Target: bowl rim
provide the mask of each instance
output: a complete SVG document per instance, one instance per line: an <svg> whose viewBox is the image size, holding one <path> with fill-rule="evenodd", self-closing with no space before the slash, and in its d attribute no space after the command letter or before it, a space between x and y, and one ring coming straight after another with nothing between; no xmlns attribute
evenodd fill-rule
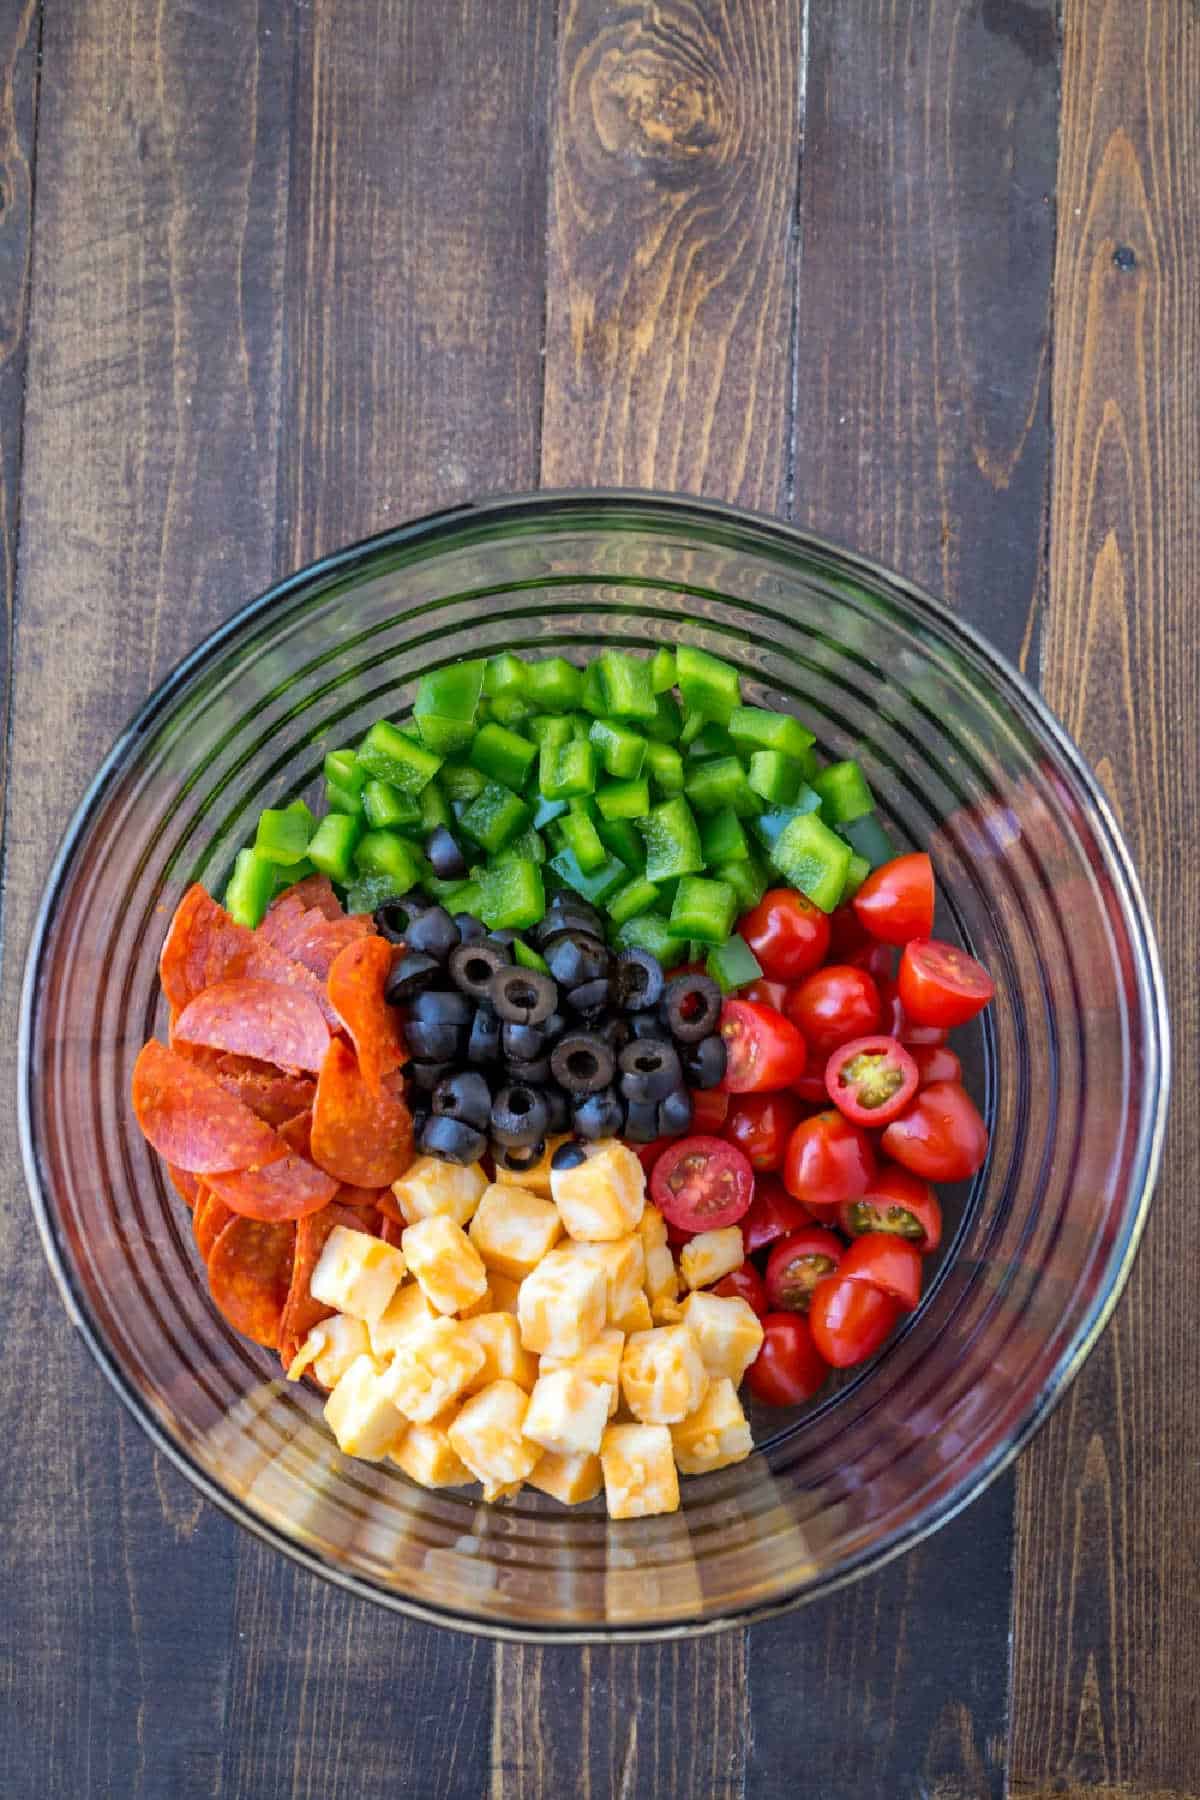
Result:
<svg viewBox="0 0 1200 1800"><path fill-rule="evenodd" d="M924 588L862 554L767 514L698 496L606 487L502 493L432 511L331 552L273 583L210 632L170 670L132 715L101 762L70 817L53 858L31 930L21 988L18 1040L18 1129L25 1180L45 1256L66 1311L108 1384L153 1444L204 1497L240 1526L302 1567L353 1595L419 1621L499 1642L589 1644L677 1641L771 1619L838 1590L919 1545L970 1505L1015 1460L1066 1393L1113 1315L1136 1260L1161 1163L1170 1092L1171 1042L1169 1010L1155 928L1140 880L1118 823L1093 770L1039 692L983 634ZM1037 1399L1012 1435L971 1478L918 1522L901 1528L816 1582L777 1598L707 1617L588 1627L521 1624L417 1601L336 1565L257 1515L213 1479L169 1435L129 1380L78 1296L70 1263L60 1249L40 1171L32 1114L32 1052L39 974L58 900L89 818L134 747L195 673L280 602L313 583L405 546L434 546L466 525L564 521L580 510L623 515L638 511L651 523L723 528L760 549L819 555L894 590L943 634L966 642L989 676L1023 705L1087 794L1103 842L1122 884L1122 914L1141 952L1139 976L1146 993L1155 1100L1138 1133L1123 1247L1107 1286L1067 1346Z"/></svg>

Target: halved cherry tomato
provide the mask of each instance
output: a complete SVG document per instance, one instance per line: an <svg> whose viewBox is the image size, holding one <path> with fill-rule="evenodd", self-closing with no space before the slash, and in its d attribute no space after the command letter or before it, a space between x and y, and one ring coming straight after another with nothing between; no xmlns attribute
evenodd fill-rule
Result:
<svg viewBox="0 0 1200 1800"><path fill-rule="evenodd" d="M842 1243L832 1232L814 1224L790 1233L775 1243L768 1258L765 1277L767 1295L773 1310L807 1312L812 1291L817 1282L837 1268L846 1252Z"/></svg>
<svg viewBox="0 0 1200 1800"><path fill-rule="evenodd" d="M747 1371L746 1381L755 1397L768 1404L780 1406L797 1405L812 1398L824 1384L828 1375L828 1366L816 1349L808 1321L796 1313L768 1313L763 1321L764 1340L756 1358Z"/></svg>
<svg viewBox="0 0 1200 1800"><path fill-rule="evenodd" d="M651 1179L651 1196L670 1225L692 1232L722 1228L737 1223L749 1209L754 1191L754 1174L742 1151L713 1137L693 1136L674 1142L656 1162Z"/></svg>
<svg viewBox="0 0 1200 1800"><path fill-rule="evenodd" d="M901 1310L896 1301L869 1282L844 1276L840 1270L816 1284L810 1303L809 1321L816 1350L832 1367L845 1368L866 1360L878 1350L897 1322Z"/></svg>
<svg viewBox="0 0 1200 1800"><path fill-rule="evenodd" d="M922 1259L917 1247L903 1238L884 1233L869 1233L855 1239L839 1263L839 1272L848 1278L865 1281L891 1297L905 1310L911 1311L919 1304L922 1276Z"/></svg>
<svg viewBox="0 0 1200 1800"><path fill-rule="evenodd" d="M913 853L898 857L871 872L854 897L853 906L860 924L875 938L892 945L904 944L913 939L929 937L933 927L935 893L933 869L930 857L924 853Z"/></svg>
<svg viewBox="0 0 1200 1800"><path fill-rule="evenodd" d="M727 1116L730 1102L729 1095L717 1088L691 1092L692 1108L692 1128L698 1134L716 1135L723 1125Z"/></svg>
<svg viewBox="0 0 1200 1800"><path fill-rule="evenodd" d="M786 982L796 981L821 964L827 955L830 941L829 917L803 895L791 889L779 888L768 891L758 905L746 914L739 923L739 932L756 957L765 975L771 979Z"/></svg>
<svg viewBox="0 0 1200 1800"><path fill-rule="evenodd" d="M853 903L850 902L837 908L830 916L830 959L837 962L847 961L850 953L870 941L854 910Z"/></svg>
<svg viewBox="0 0 1200 1800"><path fill-rule="evenodd" d="M982 1165L988 1150L988 1132L973 1102L960 1083L943 1082L921 1089L903 1114L886 1127L882 1141L884 1152L911 1172L929 1181L954 1181L968 1178Z"/></svg>
<svg viewBox="0 0 1200 1800"><path fill-rule="evenodd" d="M810 1048L821 1057L826 1057L842 1044L880 1029L880 994L875 982L866 971L844 964L833 964L814 972L789 993L785 1007L787 1018L799 1029Z"/></svg>
<svg viewBox="0 0 1200 1800"><path fill-rule="evenodd" d="M778 1012L783 1011L787 993L787 985L783 982L768 979L764 977L756 980L739 989L738 997L767 1006Z"/></svg>
<svg viewBox="0 0 1200 1800"><path fill-rule="evenodd" d="M824 1110L828 1100L828 1093L825 1086L824 1067L819 1072L805 1073L792 1082L791 1090L804 1104Z"/></svg>
<svg viewBox="0 0 1200 1800"><path fill-rule="evenodd" d="M894 1037L877 1035L857 1039L833 1052L826 1066L826 1084L829 1096L844 1115L859 1125L883 1126L902 1113L917 1090L919 1078L916 1065L909 1053Z"/></svg>
<svg viewBox="0 0 1200 1800"><path fill-rule="evenodd" d="M750 1256L787 1234L811 1224L811 1216L804 1206L789 1194L778 1179L770 1175L756 1180L754 1200L741 1222L741 1227L746 1256Z"/></svg>
<svg viewBox="0 0 1200 1800"><path fill-rule="evenodd" d="M907 1047L919 1045L936 1046L945 1044L949 1036L947 1028L913 1023L907 1016L900 999L898 984L893 980L878 983L881 1000L881 1022L878 1030L895 1037Z"/></svg>
<svg viewBox="0 0 1200 1800"><path fill-rule="evenodd" d="M833 1108L800 1123L792 1134L786 1154L784 1180L788 1192L808 1207L835 1208L865 1192L876 1172L876 1158L866 1132Z"/></svg>
<svg viewBox="0 0 1200 1800"><path fill-rule="evenodd" d="M914 1044L908 1050L917 1069L919 1086L923 1087L935 1082L960 1082L962 1073L960 1060L956 1054L945 1045L931 1044Z"/></svg>
<svg viewBox="0 0 1200 1800"><path fill-rule="evenodd" d="M890 1164L881 1167L864 1194L857 1199L844 1203L839 1212L839 1226L851 1239L867 1233L888 1233L912 1241L922 1254L929 1254L940 1244L942 1233L942 1211L935 1192L928 1182L900 1167Z"/></svg>
<svg viewBox="0 0 1200 1800"><path fill-rule="evenodd" d="M907 1018L915 1024L950 1028L964 1023L978 1014L994 996L994 983L983 966L958 947L938 940L923 938L906 944L901 957L898 979L899 994Z"/></svg>
<svg viewBox="0 0 1200 1800"><path fill-rule="evenodd" d="M767 1293L762 1277L753 1263L747 1261L721 1279L711 1291L720 1297L745 1299L760 1319L765 1317L768 1311Z"/></svg>
<svg viewBox="0 0 1200 1800"><path fill-rule="evenodd" d="M722 1135L741 1149L757 1173L775 1171L781 1168L790 1136L802 1114L801 1104L793 1094L785 1091L766 1094L748 1094L734 1097L724 1121Z"/></svg>
<svg viewBox="0 0 1200 1800"><path fill-rule="evenodd" d="M727 1051L727 1068L721 1085L726 1092L736 1094L786 1089L804 1070L807 1054L805 1040L795 1025L782 1015L760 1004L732 999L725 1001L721 1011L720 1030Z"/></svg>
<svg viewBox="0 0 1200 1800"><path fill-rule="evenodd" d="M861 969L870 975L882 991L882 984L892 980L894 972L894 950L883 942L869 941L846 955L843 960L845 965Z"/></svg>

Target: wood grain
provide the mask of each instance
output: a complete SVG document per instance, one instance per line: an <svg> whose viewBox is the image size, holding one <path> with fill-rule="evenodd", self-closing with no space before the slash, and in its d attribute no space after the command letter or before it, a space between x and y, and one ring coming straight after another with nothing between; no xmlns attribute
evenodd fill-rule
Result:
<svg viewBox="0 0 1200 1800"><path fill-rule="evenodd" d="M1200 662L1195 600L1200 588L1200 317L1200 15L1190 0L1068 0L1065 9L1053 413L1055 438L1049 605L1044 637L1045 692L1098 770L1121 820L1156 915L1171 997L1179 1073L1184 1075L1200 1029L1200 990L1194 932L1200 893L1192 847L1200 817L1200 765L1193 750ZM1200 1135L1186 1094L1173 1113L1166 1164L1140 1259L1114 1322L1059 1412L1019 1464L1019 1536L1014 1643L1013 1792L1022 1796L1193 1796L1200 1791L1200 1724L1193 1699L1200 1676L1195 1408L1200 1362L1194 1319L1195 1246L1190 1221Z"/></svg>

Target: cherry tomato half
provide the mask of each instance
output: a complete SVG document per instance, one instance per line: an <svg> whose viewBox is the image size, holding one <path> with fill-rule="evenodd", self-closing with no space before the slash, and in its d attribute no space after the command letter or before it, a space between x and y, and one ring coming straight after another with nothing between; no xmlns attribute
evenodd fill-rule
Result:
<svg viewBox="0 0 1200 1800"><path fill-rule="evenodd" d="M894 979L878 983L881 1001L881 1021L879 1030L896 1038L908 1047L919 1045L928 1046L945 1045L949 1034L945 1027L917 1024L908 1018L901 1003L898 985Z"/></svg>
<svg viewBox="0 0 1200 1800"><path fill-rule="evenodd" d="M908 1312L919 1303L922 1278L922 1258L917 1246L904 1239L887 1233L869 1233L855 1239L839 1263L839 1273L848 1278L865 1281L889 1296Z"/></svg>
<svg viewBox="0 0 1200 1800"><path fill-rule="evenodd" d="M909 1053L917 1069L919 1086L924 1087L936 1082L961 1082L961 1064L957 1055L945 1045L917 1043L909 1046Z"/></svg>
<svg viewBox="0 0 1200 1800"><path fill-rule="evenodd" d="M896 1301L869 1282L843 1276L840 1270L816 1284L810 1303L809 1321L816 1350L832 1367L845 1368L866 1360L878 1350L897 1322L901 1310Z"/></svg>
<svg viewBox="0 0 1200 1800"><path fill-rule="evenodd" d="M900 1167L889 1164L880 1168L865 1193L856 1200L845 1202L839 1212L839 1226L851 1239L867 1233L891 1233L913 1242L923 1255L937 1248L942 1236L942 1212L937 1196L928 1182Z"/></svg>
<svg viewBox="0 0 1200 1800"><path fill-rule="evenodd" d="M808 1321L796 1313L768 1313L763 1321L764 1340L756 1358L747 1371L746 1381L755 1397L769 1405L794 1406L811 1399L823 1386L828 1375L828 1366L816 1349Z"/></svg>
<svg viewBox="0 0 1200 1800"><path fill-rule="evenodd" d="M741 1222L745 1254L750 1256L787 1234L811 1224L811 1216L805 1208L787 1192L780 1181L771 1175L756 1180L754 1200Z"/></svg>
<svg viewBox="0 0 1200 1800"><path fill-rule="evenodd" d="M753 1263L747 1261L720 1280L711 1291L720 1297L745 1299L760 1319L764 1318L768 1311L767 1292L761 1275Z"/></svg>
<svg viewBox="0 0 1200 1800"><path fill-rule="evenodd" d="M692 1127L698 1135L716 1135L724 1124L730 1104L729 1095L718 1089L691 1091L692 1109Z"/></svg>
<svg viewBox="0 0 1200 1800"><path fill-rule="evenodd" d="M837 1268L845 1253L843 1244L832 1232L814 1224L790 1233L775 1243L768 1258L765 1277L767 1294L772 1310L807 1312L812 1291L817 1282Z"/></svg>
<svg viewBox="0 0 1200 1800"><path fill-rule="evenodd" d="M829 1097L846 1117L862 1125L883 1126L902 1113L917 1090L919 1079L916 1065L910 1054L894 1037L878 1035L857 1039L835 1050L828 1060L825 1079Z"/></svg>
<svg viewBox="0 0 1200 1800"><path fill-rule="evenodd" d="M788 1193L809 1207L835 1208L865 1192L876 1172L876 1158L866 1132L833 1108L800 1123L792 1134L786 1154L784 1180Z"/></svg>
<svg viewBox="0 0 1200 1800"><path fill-rule="evenodd" d="M748 1094L734 1097L724 1121L722 1135L740 1148L747 1157L756 1173L776 1171L782 1167L788 1141L802 1114L801 1104L794 1095L785 1091L765 1094Z"/></svg>
<svg viewBox="0 0 1200 1800"><path fill-rule="evenodd" d="M732 999L725 1001L721 1011L720 1030L727 1051L727 1067L721 1086L726 1092L737 1094L785 1089L803 1072L807 1055L805 1040L795 1025L782 1015L757 1003Z"/></svg>
<svg viewBox="0 0 1200 1800"><path fill-rule="evenodd" d="M919 1091L905 1112L885 1128L882 1141L884 1151L904 1168L929 1181L954 1181L968 1178L982 1165L988 1150L988 1132L971 1098L959 1083L935 1083Z"/></svg>
<svg viewBox="0 0 1200 1800"><path fill-rule="evenodd" d="M844 964L833 964L814 972L789 993L785 1007L787 1017L802 1033L811 1050L823 1058L843 1044L879 1030L881 1009L879 989L867 971Z"/></svg>
<svg viewBox="0 0 1200 1800"><path fill-rule="evenodd" d="M901 957L898 979L899 996L907 1017L913 1024L949 1028L963 1024L980 1012L994 996L994 983L983 966L958 947L938 940L923 938L906 944Z"/></svg>
<svg viewBox="0 0 1200 1800"><path fill-rule="evenodd" d="M656 1162L651 1178L651 1197L669 1223L687 1232L724 1228L738 1222L749 1208L754 1192L754 1177L749 1163L740 1150L713 1137L693 1136L674 1142Z"/></svg>
<svg viewBox="0 0 1200 1800"><path fill-rule="evenodd" d="M803 895L791 889L779 888L768 891L758 905L741 919L738 929L768 978L785 982L796 981L821 965L827 955L830 941L829 917Z"/></svg>
<svg viewBox="0 0 1200 1800"><path fill-rule="evenodd" d="M898 857L871 872L854 897L853 906L859 922L875 938L891 945L904 944L913 939L928 938L933 928L935 893L932 862L926 853L914 853Z"/></svg>

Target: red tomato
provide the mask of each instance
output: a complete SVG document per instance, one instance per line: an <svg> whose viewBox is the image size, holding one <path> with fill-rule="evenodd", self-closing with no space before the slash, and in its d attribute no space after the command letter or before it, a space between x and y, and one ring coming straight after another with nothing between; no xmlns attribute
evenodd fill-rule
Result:
<svg viewBox="0 0 1200 1800"><path fill-rule="evenodd" d="M920 1252L914 1244L891 1233L869 1233L855 1239L839 1263L839 1271L844 1277L868 1282L896 1301L904 1310L912 1311L919 1303L922 1280L922 1260Z"/></svg>
<svg viewBox="0 0 1200 1800"><path fill-rule="evenodd" d="M732 999L725 1001L721 1011L720 1030L727 1052L727 1069L721 1085L726 1092L737 1094L785 1089L803 1072L807 1054L805 1042L799 1030L782 1015L760 1004Z"/></svg>
<svg viewBox="0 0 1200 1800"><path fill-rule="evenodd" d="M839 1212L839 1226L851 1239L867 1233L890 1233L912 1241L923 1255L937 1248L942 1236L942 1211L935 1192L928 1183L905 1169L890 1164L881 1167L864 1194L858 1199L844 1203Z"/></svg>
<svg viewBox="0 0 1200 1800"><path fill-rule="evenodd" d="M935 1082L961 1082L962 1069L958 1056L945 1045L917 1043L911 1046L909 1052L917 1069L919 1086L923 1087Z"/></svg>
<svg viewBox="0 0 1200 1800"><path fill-rule="evenodd" d="M915 1024L948 1028L963 1024L980 1012L994 996L994 984L983 966L956 946L928 937L906 944L901 958L898 981L899 994L907 1018Z"/></svg>
<svg viewBox="0 0 1200 1800"><path fill-rule="evenodd" d="M824 1384L828 1374L828 1366L816 1350L808 1321L794 1313L768 1313L763 1321L764 1339L758 1355L747 1371L746 1381L755 1397L769 1405L794 1406L813 1398Z"/></svg>
<svg viewBox="0 0 1200 1800"><path fill-rule="evenodd" d="M876 1172L876 1159L867 1133L833 1108L802 1122L792 1134L786 1155L784 1179L788 1192L808 1207L832 1208L865 1192Z"/></svg>
<svg viewBox="0 0 1200 1800"><path fill-rule="evenodd" d="M692 1127L698 1135L716 1135L724 1124L729 1108L729 1096L719 1089L691 1091L692 1109Z"/></svg>
<svg viewBox="0 0 1200 1800"><path fill-rule="evenodd" d="M632 1146L647 1176L649 1177L658 1159L675 1140L670 1138L659 1138L650 1143Z"/></svg>
<svg viewBox="0 0 1200 1800"><path fill-rule="evenodd" d="M840 1270L818 1283L812 1294L809 1317L814 1344L821 1356L834 1367L845 1368L865 1360L876 1352L894 1327L901 1310L896 1301L869 1282L843 1276Z"/></svg>
<svg viewBox="0 0 1200 1800"><path fill-rule="evenodd" d="M651 1179L651 1196L668 1222L682 1230L694 1232L725 1227L737 1223L749 1208L754 1192L754 1177L749 1163L740 1150L713 1137L695 1136L676 1141L666 1150L655 1165Z"/></svg>
<svg viewBox="0 0 1200 1800"><path fill-rule="evenodd" d="M857 1039L833 1052L826 1066L826 1084L829 1096L845 1116L861 1125L882 1126L899 1116L917 1090L919 1077L916 1065L909 1053L893 1036L877 1035Z"/></svg>
<svg viewBox="0 0 1200 1800"><path fill-rule="evenodd" d="M793 1095L786 1092L764 1094L748 1094L734 1098L724 1122L723 1136L742 1150L756 1172L771 1172L781 1169L789 1138L801 1116L801 1105Z"/></svg>
<svg viewBox="0 0 1200 1800"><path fill-rule="evenodd" d="M739 998L767 1006L778 1012L783 1012L788 987L783 982L760 978L739 989Z"/></svg>
<svg viewBox="0 0 1200 1800"><path fill-rule="evenodd" d="M879 983L881 1002L881 1031L897 1038L908 1047L916 1045L943 1045L947 1041L948 1031L942 1027L916 1024L907 1018L900 999L898 984L893 980Z"/></svg>
<svg viewBox="0 0 1200 1800"><path fill-rule="evenodd" d="M712 1290L717 1296L745 1299L760 1319L766 1316L768 1309L767 1293L762 1277L753 1263L747 1261L720 1280Z"/></svg>
<svg viewBox="0 0 1200 1800"><path fill-rule="evenodd" d="M894 952L888 945L878 942L869 942L847 954L843 960L846 965L863 970L870 975L880 989L882 996L883 984L892 981L894 972Z"/></svg>
<svg viewBox="0 0 1200 1800"><path fill-rule="evenodd" d="M854 897L853 906L860 924L875 938L892 945L904 944L914 939L930 937L933 927L935 894L932 862L926 853L913 853L896 858L872 871Z"/></svg>
<svg viewBox="0 0 1200 1800"><path fill-rule="evenodd" d="M791 1090L803 1103L824 1110L828 1100L828 1093L825 1085L824 1068L820 1072L805 1073L792 1083Z"/></svg>
<svg viewBox="0 0 1200 1800"><path fill-rule="evenodd" d="M904 1168L928 1181L954 1181L968 1178L982 1165L988 1150L988 1132L971 1098L958 1083L935 1083L919 1091L905 1113L886 1127L882 1141L884 1151Z"/></svg>
<svg viewBox="0 0 1200 1800"><path fill-rule="evenodd" d="M832 1232L814 1224L790 1233L775 1243L768 1258L765 1277L768 1299L773 1310L807 1312L812 1291L818 1281L832 1272L841 1263L845 1247Z"/></svg>
<svg viewBox="0 0 1200 1800"><path fill-rule="evenodd" d="M831 937L829 954L831 959L839 962L849 960L849 954L870 941L850 902L836 909L830 916Z"/></svg>
<svg viewBox="0 0 1200 1800"><path fill-rule="evenodd" d="M871 976L863 970L844 964L833 964L815 972L789 993L785 1008L787 1016L799 1029L810 1048L821 1057L826 1057L842 1044L880 1030L881 1008L879 990Z"/></svg>
<svg viewBox="0 0 1200 1800"><path fill-rule="evenodd" d="M820 966L828 952L830 940L830 923L827 915L801 894L791 889L781 888L767 891L760 903L742 918L738 930L755 955L765 975L771 979L786 982L795 981Z"/></svg>
<svg viewBox="0 0 1200 1800"><path fill-rule="evenodd" d="M754 1199L741 1224L745 1252L748 1257L786 1234L811 1223L810 1215L804 1207L786 1191L781 1182L772 1175L756 1180Z"/></svg>

